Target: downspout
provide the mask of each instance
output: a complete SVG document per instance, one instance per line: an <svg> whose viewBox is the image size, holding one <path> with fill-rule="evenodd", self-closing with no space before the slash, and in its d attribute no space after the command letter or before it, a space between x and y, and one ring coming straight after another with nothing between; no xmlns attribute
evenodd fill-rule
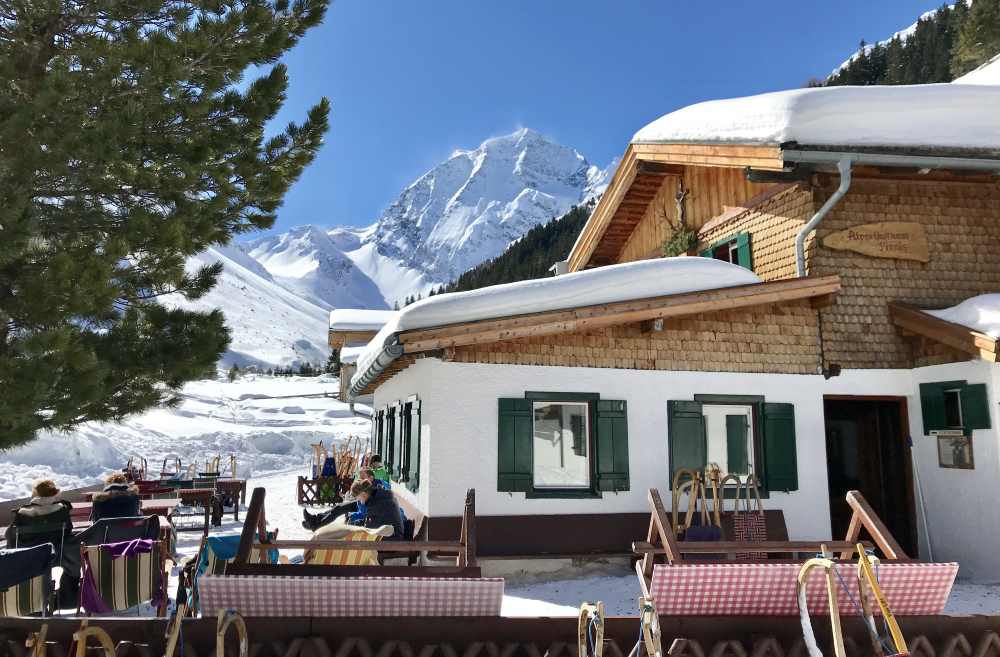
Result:
<svg viewBox="0 0 1000 657"><path fill-rule="evenodd" d="M852 181L852 159L844 155L837 163L840 179L840 186L798 233L795 242L796 268L798 277L806 276L805 259L805 241L808 236L819 224L848 191Z"/></svg>
<svg viewBox="0 0 1000 657"><path fill-rule="evenodd" d="M352 379L348 395L350 399L355 399L364 388L381 374L398 358L403 355L404 347L400 342L397 334L392 334L386 338L381 350L374 360L367 367L364 372L358 371Z"/></svg>

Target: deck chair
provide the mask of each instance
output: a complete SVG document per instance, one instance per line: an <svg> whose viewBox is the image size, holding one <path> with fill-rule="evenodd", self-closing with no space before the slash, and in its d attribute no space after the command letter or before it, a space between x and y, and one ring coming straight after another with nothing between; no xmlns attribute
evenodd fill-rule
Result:
<svg viewBox="0 0 1000 657"><path fill-rule="evenodd" d="M52 574L52 568L55 563L55 552L52 544L47 543L28 548L0 550L0 617L41 615L48 616L52 610L54 593Z"/></svg>
<svg viewBox="0 0 1000 657"><path fill-rule="evenodd" d="M896 615L934 615L942 612L958 571L958 563L921 563L909 558L858 490L847 493L847 502L854 512L844 541L767 541L677 542L657 489L650 489L648 498L651 509L650 527L647 541L633 543L633 551L643 558L635 564L642 595L653 599L660 615L736 615L793 616L799 613L796 595L796 579L805 559L695 562L685 557L691 554L716 554L728 557L743 553L814 554L827 550L840 552L846 583L855 566L848 561L859 543L866 548L876 548L883 554L878 576L882 590ZM826 583L817 570L806 588L809 610L822 611L828 603ZM850 610L850 600L859 596L856 581L852 590L850 583L837 594L843 598L842 610ZM863 528L871 537L875 544L859 541ZM666 563L655 563L658 556Z"/></svg>
<svg viewBox="0 0 1000 657"><path fill-rule="evenodd" d="M121 542L137 539L160 540L160 517L156 515L146 516L111 518L104 518L97 521L89 527L76 535L77 540L80 544L89 546Z"/></svg>
<svg viewBox="0 0 1000 657"><path fill-rule="evenodd" d="M333 549L307 549L304 555L304 563L312 565L371 566L379 566L378 553L367 550ZM349 525L343 522L335 522L318 529L312 536L312 540L361 541L379 541L384 538L392 536L393 530L392 525L385 525L376 529L371 529Z"/></svg>
<svg viewBox="0 0 1000 657"><path fill-rule="evenodd" d="M156 607L158 616L165 615L167 604L166 586L167 582L166 559L167 547L164 540L135 539L131 541L81 547L83 570L83 581L81 586L80 607L89 614L125 611L146 602Z"/></svg>

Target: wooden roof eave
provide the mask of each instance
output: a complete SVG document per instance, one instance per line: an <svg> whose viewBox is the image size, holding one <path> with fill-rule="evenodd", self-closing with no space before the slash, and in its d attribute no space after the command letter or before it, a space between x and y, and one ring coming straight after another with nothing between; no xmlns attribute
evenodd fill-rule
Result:
<svg viewBox="0 0 1000 657"><path fill-rule="evenodd" d="M609 185L582 231L568 257L568 267L570 272L580 271L590 264L600 243L618 215L638 176L643 174L643 164L654 164L674 167L671 173L681 175L684 166L735 168L752 168L770 170L781 170L785 167L779 145L745 144L645 143L634 144L629 143Z"/></svg>
<svg viewBox="0 0 1000 657"><path fill-rule="evenodd" d="M990 362L997 362L998 339L976 331L966 326L938 318L911 304L900 302L889 302L890 318L894 324L905 331L927 338Z"/></svg>
<svg viewBox="0 0 1000 657"><path fill-rule="evenodd" d="M841 285L839 276L808 277L731 287L528 314L406 331L397 335L406 355L447 348L497 342L521 338L561 334L653 320L797 300L831 296L839 292Z"/></svg>

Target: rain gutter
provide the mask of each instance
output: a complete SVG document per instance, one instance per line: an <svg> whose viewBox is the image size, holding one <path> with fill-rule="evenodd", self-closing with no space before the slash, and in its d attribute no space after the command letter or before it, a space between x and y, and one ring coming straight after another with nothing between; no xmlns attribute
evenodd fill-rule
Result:
<svg viewBox="0 0 1000 657"><path fill-rule="evenodd" d="M376 357L363 372L359 370L352 379L348 394L352 400L360 395L361 391L379 376L397 359L404 354L404 346L399 342L398 333L390 335L386 338L380 351Z"/></svg>

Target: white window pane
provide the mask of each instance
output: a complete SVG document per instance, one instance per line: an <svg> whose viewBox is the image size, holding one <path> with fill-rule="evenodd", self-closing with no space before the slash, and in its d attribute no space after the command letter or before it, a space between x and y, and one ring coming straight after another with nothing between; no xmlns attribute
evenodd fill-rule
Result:
<svg viewBox="0 0 1000 657"><path fill-rule="evenodd" d="M534 402L533 449L534 468L533 483L536 488L588 488L590 484L588 407L585 403Z"/></svg>
<svg viewBox="0 0 1000 657"><path fill-rule="evenodd" d="M711 405L705 404L703 408L707 444L708 462L717 464L723 474L747 474L746 470L754 470L754 460L752 416L751 407L738 405ZM728 457L730 446L730 438L727 426L727 416L739 415L744 417L746 430L745 443L743 451L748 467L743 469L737 464L729 464Z"/></svg>

